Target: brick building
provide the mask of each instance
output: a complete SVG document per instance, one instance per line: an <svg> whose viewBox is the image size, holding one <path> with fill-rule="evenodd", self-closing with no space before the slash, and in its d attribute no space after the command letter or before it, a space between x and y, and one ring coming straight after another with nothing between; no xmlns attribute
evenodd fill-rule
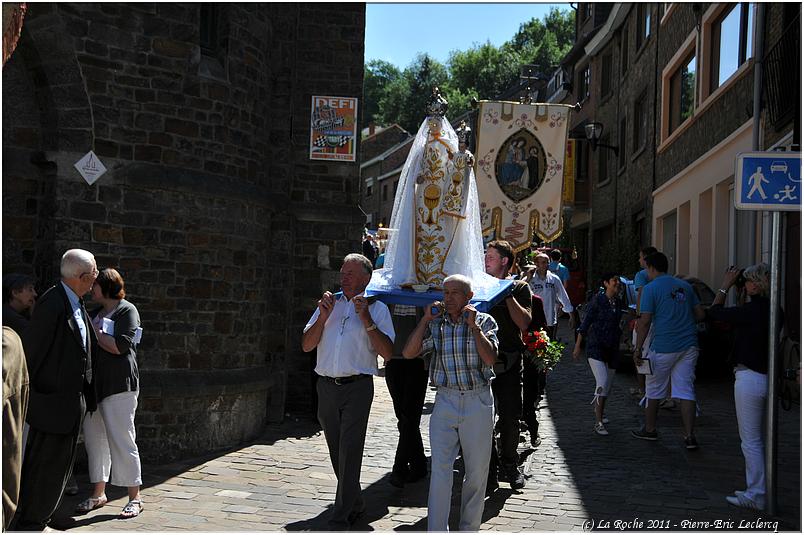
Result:
<svg viewBox="0 0 804 535"><path fill-rule="evenodd" d="M361 178L360 206L366 216L366 224L369 228L376 229L381 225L387 228L389 224L400 173L412 145L414 137L396 123L365 138L362 145L360 170Z"/></svg>
<svg viewBox="0 0 804 535"><path fill-rule="evenodd" d="M160 461L228 446L255 436L267 420L281 419L286 410L306 408L310 393L310 358L300 354L301 330L323 289L333 287L342 256L358 249L363 219L358 207L359 164L309 161L308 148L311 95L360 96L363 88L364 4L316 4L30 3L19 44L3 71L3 271L35 274L40 291L57 281L60 254L77 246L94 252L100 267L115 266L125 278L130 299L139 309L145 330L139 356L142 389L137 417L138 441L146 459ZM92 148L109 171L90 187L78 174L73 164Z"/></svg>
<svg viewBox="0 0 804 535"><path fill-rule="evenodd" d="M623 4L578 4L575 46L563 63L573 90L561 97L566 102L580 101L583 110L574 116L572 137L585 138L581 129L591 121L603 124L603 134L598 143L616 148L590 150L587 142L579 142L576 166L576 206L571 225L576 241L588 237L592 272L613 267L631 276L636 269L636 248L652 243L669 256L672 272L694 275L715 288L726 265L748 265L769 258L768 216L733 209L734 158L755 146L760 150L800 145L800 53L800 5L794 4L627 3ZM786 215L787 273L799 273L800 214ZM754 78L759 44L764 48L762 83L764 97L759 115L754 114ZM784 293L788 308L798 315L800 288L792 276ZM588 195L588 211L584 206L584 188ZM758 28L759 12L766 23ZM794 84L784 78L794 76Z"/></svg>

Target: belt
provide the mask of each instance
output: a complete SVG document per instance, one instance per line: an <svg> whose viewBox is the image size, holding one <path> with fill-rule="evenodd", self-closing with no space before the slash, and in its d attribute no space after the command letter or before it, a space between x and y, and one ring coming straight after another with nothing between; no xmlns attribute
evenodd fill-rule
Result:
<svg viewBox="0 0 804 535"><path fill-rule="evenodd" d="M357 375L347 376L343 377L339 377L319 376L323 379L325 379L339 386L348 384L356 381L361 379L373 377L368 374L359 374Z"/></svg>

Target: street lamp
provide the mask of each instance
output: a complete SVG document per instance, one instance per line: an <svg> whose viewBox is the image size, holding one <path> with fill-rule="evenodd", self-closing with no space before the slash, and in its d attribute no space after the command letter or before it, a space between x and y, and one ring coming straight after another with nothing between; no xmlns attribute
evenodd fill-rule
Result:
<svg viewBox="0 0 804 535"><path fill-rule="evenodd" d="M604 128L602 123L596 122L589 122L584 127L586 139L590 142L593 152L598 146L612 150L618 155L618 147L599 143Z"/></svg>

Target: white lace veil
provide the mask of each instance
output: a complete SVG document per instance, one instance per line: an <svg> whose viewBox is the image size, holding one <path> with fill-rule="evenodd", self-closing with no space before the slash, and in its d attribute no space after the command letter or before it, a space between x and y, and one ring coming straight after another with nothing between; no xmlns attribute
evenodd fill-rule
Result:
<svg viewBox="0 0 804 535"><path fill-rule="evenodd" d="M458 136L445 117L425 118L419 129L400 175L389 228L389 238L386 249L383 269L374 271L369 288L376 290L398 290L402 284L417 284L415 264L415 198L416 178L420 173L429 136L428 120L440 120L443 141L447 143L453 153L458 153ZM481 222L478 195L474 171L470 167L466 211L466 217L458 226L450 253L444 266L444 272L448 275L461 274L471 278L474 293L498 287L498 280L485 273Z"/></svg>

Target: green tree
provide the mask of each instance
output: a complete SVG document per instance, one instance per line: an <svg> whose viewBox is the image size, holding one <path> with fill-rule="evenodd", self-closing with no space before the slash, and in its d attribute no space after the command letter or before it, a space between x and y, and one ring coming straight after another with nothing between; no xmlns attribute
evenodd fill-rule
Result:
<svg viewBox="0 0 804 535"><path fill-rule="evenodd" d="M466 92L473 91L484 99L491 99L518 79L521 59L519 52L511 47L495 47L489 41L482 45L477 45L465 51L453 51L450 56L449 63L450 84L455 89Z"/></svg>
<svg viewBox="0 0 804 535"><path fill-rule="evenodd" d="M419 54L409 67L405 69L400 77L387 85L385 94L379 102L380 115L385 124L397 123L411 133L417 132L420 125L424 118L425 106L434 86L438 86L443 92L448 86L448 74L444 65L426 54Z"/></svg>
<svg viewBox="0 0 804 535"><path fill-rule="evenodd" d="M367 127L370 122L378 122L380 109L379 106L380 101L384 95L387 87L390 83L398 79L401 75L401 71L394 65L384 60L371 60L364 68L363 100L362 105L363 109L362 116L361 128Z"/></svg>
<svg viewBox="0 0 804 535"><path fill-rule="evenodd" d="M504 44L503 48L509 46L520 53L523 64L532 64L536 66L536 71L546 75L549 75L571 48L574 42L575 34L575 18L574 11L552 8L548 14L541 20L534 18L520 26L519 30L510 41Z"/></svg>
<svg viewBox="0 0 804 535"><path fill-rule="evenodd" d="M469 110L471 98L494 99L518 80L522 65L535 65L534 72L549 76L573 45L574 37L574 11L554 8L540 20L535 18L522 24L514 37L499 48L488 42L474 46L465 51L452 51L446 67L426 54L420 54L398 77L374 61L367 65L366 84L371 84L364 92L364 123L374 117L385 124L397 123L410 132L416 133L424 117L424 107L434 85L438 86L450 104L448 117L454 118ZM373 106L376 101L378 112Z"/></svg>

